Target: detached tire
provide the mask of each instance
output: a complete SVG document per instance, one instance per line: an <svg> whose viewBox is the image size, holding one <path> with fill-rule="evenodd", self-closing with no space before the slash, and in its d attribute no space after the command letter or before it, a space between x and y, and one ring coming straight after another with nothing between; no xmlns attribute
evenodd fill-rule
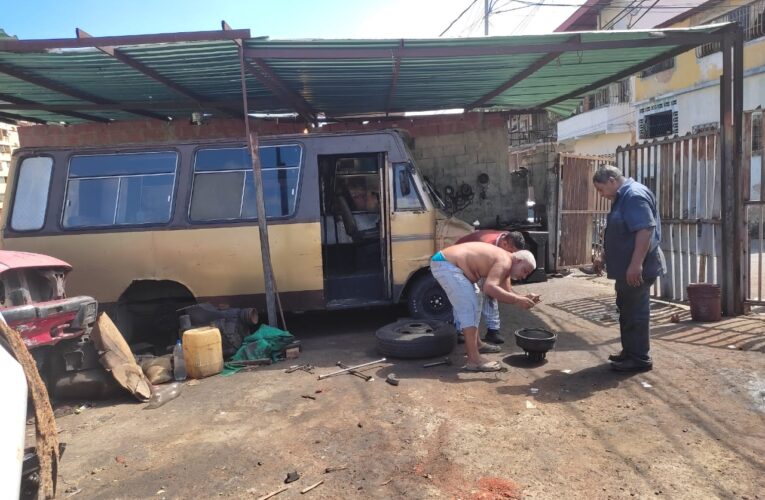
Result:
<svg viewBox="0 0 765 500"><path fill-rule="evenodd" d="M377 347L378 351L386 357L407 359L428 358L449 354L455 348L457 341L457 334L454 326L448 323L434 320L424 320L405 318L382 327L376 331Z"/></svg>
<svg viewBox="0 0 765 500"><path fill-rule="evenodd" d="M407 294L407 306L409 313L412 318L427 320L448 321L452 321L452 307L445 292L429 271L415 280Z"/></svg>

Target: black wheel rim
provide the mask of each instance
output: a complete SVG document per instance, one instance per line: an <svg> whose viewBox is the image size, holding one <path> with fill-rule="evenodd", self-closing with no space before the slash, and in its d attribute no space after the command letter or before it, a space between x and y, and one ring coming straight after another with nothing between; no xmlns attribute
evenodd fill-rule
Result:
<svg viewBox="0 0 765 500"><path fill-rule="evenodd" d="M434 287L424 295L422 302L423 308L427 314L438 315L443 313L451 307L446 294L438 288Z"/></svg>

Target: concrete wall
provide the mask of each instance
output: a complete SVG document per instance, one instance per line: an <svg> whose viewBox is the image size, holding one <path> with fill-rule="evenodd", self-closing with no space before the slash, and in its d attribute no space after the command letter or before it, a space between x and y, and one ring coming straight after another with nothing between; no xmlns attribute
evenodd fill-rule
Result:
<svg viewBox="0 0 765 500"><path fill-rule="evenodd" d="M459 115L444 115L376 121L370 123L352 122L335 123L312 130L324 132L362 131L396 128L406 130L411 137L414 157L423 174L429 177L438 191L443 194L448 186L458 189L464 184L474 193L469 205L456 215L469 223L479 219L484 225L495 222L497 216L504 220L510 219L522 203L525 211L527 193L525 186L514 185L508 169L508 148L507 115L503 113L468 113ZM193 125L187 122L142 121L62 126L54 125L36 125L19 128L20 143L24 147L47 146L96 146L122 144L157 143L201 139L230 138L245 138L243 121L228 119L217 119L203 125ZM306 125L299 123L252 120L251 129L263 136L304 132ZM486 173L489 177L485 199L481 195L481 187L477 180L480 173Z"/></svg>

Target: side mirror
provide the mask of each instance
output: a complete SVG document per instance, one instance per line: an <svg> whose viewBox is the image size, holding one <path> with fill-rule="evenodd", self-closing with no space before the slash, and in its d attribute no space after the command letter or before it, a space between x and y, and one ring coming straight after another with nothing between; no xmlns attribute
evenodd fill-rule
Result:
<svg viewBox="0 0 765 500"><path fill-rule="evenodd" d="M403 196L408 196L411 192L411 186L409 174L407 171L403 169L399 171L399 183L400 191Z"/></svg>

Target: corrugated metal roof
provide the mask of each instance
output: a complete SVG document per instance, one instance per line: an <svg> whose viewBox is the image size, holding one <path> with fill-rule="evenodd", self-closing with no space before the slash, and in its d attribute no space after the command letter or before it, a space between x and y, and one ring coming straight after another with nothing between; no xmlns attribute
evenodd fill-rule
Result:
<svg viewBox="0 0 765 500"><path fill-rule="evenodd" d="M453 39L362 40L276 40L242 37L250 112L271 113L298 112L310 118L321 112L328 117L460 108L503 109L550 109L567 114L577 105L577 96L682 51L719 39L731 25L716 25L686 29L618 32L553 33L547 35ZM138 116L188 118L192 111L241 115L240 50L231 32L223 31L184 37L179 34L41 41L0 39L0 114L48 122L104 121L134 119ZM174 40L169 43L141 43L145 40Z"/></svg>

